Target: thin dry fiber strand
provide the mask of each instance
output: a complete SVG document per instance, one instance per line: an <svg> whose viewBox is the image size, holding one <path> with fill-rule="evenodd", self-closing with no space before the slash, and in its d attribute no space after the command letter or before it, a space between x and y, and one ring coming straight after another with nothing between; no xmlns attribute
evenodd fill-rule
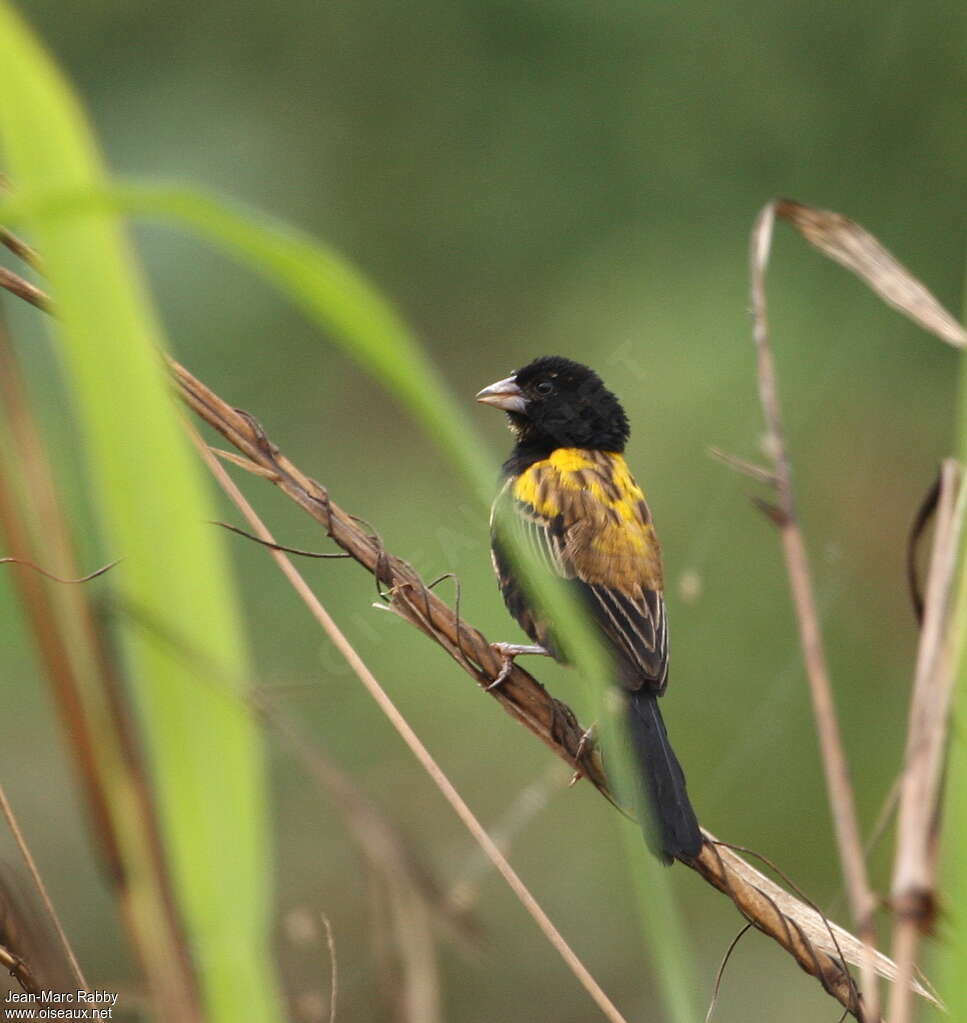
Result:
<svg viewBox="0 0 967 1023"><path fill-rule="evenodd" d="M24 992L40 996L43 989L55 986L42 970L40 944L13 894L13 886L5 877L0 879L0 969L4 970L17 982Z"/></svg>
<svg viewBox="0 0 967 1023"><path fill-rule="evenodd" d="M60 942L74 978L79 988L85 991L90 990L73 948L50 896L49 891L42 877L2 785L0 785L0 809L9 826L32 880Z"/></svg>
<svg viewBox="0 0 967 1023"><path fill-rule="evenodd" d="M25 992L39 994L44 991L77 992L77 982L60 939L54 934L23 879L17 872L0 863L0 970L5 970Z"/></svg>
<svg viewBox="0 0 967 1023"><path fill-rule="evenodd" d="M349 775L334 764L315 743L309 741L291 718L278 707L263 690L253 689L246 693L247 701L267 725L277 732L311 781L339 810L373 877L387 887L400 886L408 888L425 903L435 927L445 932L468 953L476 952L479 927L467 902L457 903L436 876L432 865L419 856L393 821L361 791ZM404 929L400 927L400 939L405 939Z"/></svg>
<svg viewBox="0 0 967 1023"><path fill-rule="evenodd" d="M443 901L442 886L437 883L428 864L419 859L394 824L360 791L351 778L308 741L290 718L272 703L260 690L247 693L250 705L284 740L308 776L340 810L350 835L365 858L371 884L377 888L389 911L389 930L395 941L400 971L387 969L386 974L397 979L392 1000L394 1004L414 1009L406 1018L423 1023L431 1023L440 1016L437 975L436 948L437 925L466 946L470 938L469 921L459 918ZM332 968L335 977L335 956L332 952ZM427 1007L428 988L433 1002Z"/></svg>
<svg viewBox="0 0 967 1023"><path fill-rule="evenodd" d="M182 367L171 360L172 373L185 402L244 455L231 457L237 464L275 483L326 528L333 540L375 576L379 585L387 587L395 609L451 655L479 684L485 686L502 674L503 660L483 637L426 587L408 564L386 552L379 538L360 526L359 521L333 505L325 488L303 474L278 451L252 417L229 406ZM858 1014L855 986L844 977L845 970L838 956L856 965L861 942L838 929L835 942L815 922L816 912L767 879L731 850L718 849L707 842L698 858L686 864L727 895L756 927L779 942L852 1013ZM502 706L613 802L598 753L568 706L552 698L530 674L514 663L502 686L490 693ZM896 967L879 953L873 960L878 973L891 979ZM917 993L933 1001L933 996L918 984ZM776 899L773 888L784 896ZM49 308L45 295L41 304Z"/></svg>

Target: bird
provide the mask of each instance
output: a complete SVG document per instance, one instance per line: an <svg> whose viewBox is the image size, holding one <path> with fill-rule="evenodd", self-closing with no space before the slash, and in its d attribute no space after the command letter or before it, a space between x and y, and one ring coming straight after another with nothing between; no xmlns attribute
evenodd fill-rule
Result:
<svg viewBox="0 0 967 1023"><path fill-rule="evenodd" d="M516 443L502 470L501 483L491 511L491 551L495 573L507 609L536 646L495 645L509 658L525 653L545 653L566 664L566 641L529 597L507 539L510 532L534 553L538 569L566 580L611 657L619 687L626 695L624 713L645 812L640 815L647 844L663 863L696 858L705 842L686 789L684 773L670 743L658 703L669 682L669 652L661 550L649 507L623 456L631 428L621 403L590 367L559 356L543 356L478 392L476 401L505 412Z"/></svg>

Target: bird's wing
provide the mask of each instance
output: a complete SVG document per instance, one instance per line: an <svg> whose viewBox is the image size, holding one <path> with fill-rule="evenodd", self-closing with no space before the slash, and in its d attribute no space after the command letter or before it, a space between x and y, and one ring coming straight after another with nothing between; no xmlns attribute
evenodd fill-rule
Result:
<svg viewBox="0 0 967 1023"><path fill-rule="evenodd" d="M542 568L574 582L618 658L625 684L634 689L643 687L662 691L667 683L668 661L667 625L663 598L660 549L645 499L620 455L586 451L586 463L573 469L551 459L536 463L506 484L494 507L495 526L512 529L519 540L533 552ZM499 572L508 572L507 559L494 550ZM530 627L519 614L518 619L531 634L540 629ZM518 592L518 603L526 604Z"/></svg>

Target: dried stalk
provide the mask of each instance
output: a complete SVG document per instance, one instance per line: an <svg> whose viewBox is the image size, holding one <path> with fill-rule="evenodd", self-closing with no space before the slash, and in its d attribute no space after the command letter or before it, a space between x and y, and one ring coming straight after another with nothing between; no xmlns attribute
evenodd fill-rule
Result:
<svg viewBox="0 0 967 1023"><path fill-rule="evenodd" d="M785 443L775 368L770 345L766 309L765 278L777 205L771 202L761 212L752 231L751 260L752 296L760 398L766 422L768 455L773 461L778 514L773 517L779 527L809 685L838 848L853 921L869 949L861 967L867 1006L864 1018L879 1019L879 995L872 960L876 942L874 915L877 903L869 881L848 767L839 727L814 596L807 553L796 510L790 463Z"/></svg>
<svg viewBox="0 0 967 1023"><path fill-rule="evenodd" d="M862 998L844 964L859 964L870 952L861 940L827 918L815 907L794 895L755 868L734 850L719 841L706 829L706 843L697 859L686 864L695 870L709 883L731 898L742 915L759 930L776 941L812 976L857 1019L869 1018L869 1008L864 1009ZM894 983L898 977L898 966L881 952L873 951L872 965L877 975ZM918 982L914 980L913 987L919 996L937 1005L937 999Z"/></svg>
<svg viewBox="0 0 967 1023"><path fill-rule="evenodd" d="M86 992L90 990L85 976L81 968L72 944L67 934L34 858L2 785L0 785L0 811L7 822L33 882L60 943L77 985Z"/></svg>
<svg viewBox="0 0 967 1023"><path fill-rule="evenodd" d="M400 978L394 1003L403 1006L420 1006L426 1023L440 1019L436 924L440 923L465 940L454 914L441 904L440 892L425 863L419 861L394 825L355 785L347 775L322 755L317 747L307 741L292 721L259 693L248 693L251 704L265 721L281 735L309 778L337 807L352 839L363 856L370 883L388 905L386 931L394 936L397 949ZM385 974L395 976L398 970L387 968ZM400 1019L420 1019L412 1014ZM335 981L335 958L331 965Z"/></svg>
<svg viewBox="0 0 967 1023"><path fill-rule="evenodd" d="M25 992L35 995L39 1001L42 989L34 977L29 964L5 946L0 943L0 968L6 970L10 976L14 978Z"/></svg>
<svg viewBox="0 0 967 1023"><path fill-rule="evenodd" d="M55 944L50 941L44 942L38 933L36 921L28 917L14 895L15 886L7 879L5 870L0 877L0 969L4 970L19 984L23 991L40 997L41 990L69 990L73 980L62 967L61 956L54 954Z"/></svg>
<svg viewBox="0 0 967 1023"><path fill-rule="evenodd" d="M890 1007L889 1023L907 1023L911 1013L910 981L913 975L920 935L930 931L936 913L936 848L939 802L946 751L949 716L957 667L951 646L950 616L953 584L964 520L965 492L958 464L950 459L942 467L935 533L924 605L924 614L911 702L904 766L901 782L896 851L891 896L894 911L893 950L900 974Z"/></svg>
<svg viewBox="0 0 967 1023"><path fill-rule="evenodd" d="M879 297L929 332L958 349L967 345L967 332L922 283L864 228L842 215L785 199L768 204L758 216L752 235L751 270L760 395L767 425L769 454L774 462L778 509L769 509L781 531L814 709L848 898L856 925L870 949L863 962L863 984L871 1017L879 1017L879 1002L871 959L876 936L873 918L876 902L869 885L846 761L839 732L814 602L804 542L797 522L789 461L785 448L775 372L768 337L764 281L775 217L788 221L812 246L862 279ZM899 916L894 933L894 950L901 970L891 1010L891 1023L906 1023L917 943L917 927L931 915L936 832L935 821L953 669L949 656L944 656L947 604L963 511L957 519L948 503L946 521L939 527L932 572L934 619L923 627L910 719L892 900Z"/></svg>
<svg viewBox="0 0 967 1023"><path fill-rule="evenodd" d="M168 359L178 391L188 406L243 454L230 460L275 484L326 528L329 536L386 587L394 609L445 650L482 688L498 678L504 662L479 631L468 624L424 585L415 571L405 562L387 552L379 538L362 527L358 520L333 504L326 489L297 469L268 439L255 418L227 404L180 365ZM844 963L857 964L863 956L863 943L764 876L733 851L714 844L714 837L706 833L707 842L696 860L682 862L731 899L745 918L781 945L850 1012L859 1019L863 1009ZM552 697L529 673L515 663L501 686L489 694L564 761L588 779L614 804L599 754L568 706ZM873 953L873 967L878 975L894 980L897 967L881 953ZM936 1004L936 999L916 981L915 992Z"/></svg>
<svg viewBox="0 0 967 1023"><path fill-rule="evenodd" d="M49 311L49 301L44 293L38 288L18 275L0 266L0 286L30 304L41 310Z"/></svg>

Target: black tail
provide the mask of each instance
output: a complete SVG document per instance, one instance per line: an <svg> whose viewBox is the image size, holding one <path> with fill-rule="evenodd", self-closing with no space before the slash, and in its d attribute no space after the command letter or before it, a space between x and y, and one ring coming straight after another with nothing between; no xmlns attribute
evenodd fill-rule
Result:
<svg viewBox="0 0 967 1023"><path fill-rule="evenodd" d="M657 696L652 692L637 690L629 694L629 725L640 778L643 798L647 805L642 815L643 830L648 847L667 864L679 857L694 858L704 843L695 813L688 798L684 774L671 746L657 702Z"/></svg>

